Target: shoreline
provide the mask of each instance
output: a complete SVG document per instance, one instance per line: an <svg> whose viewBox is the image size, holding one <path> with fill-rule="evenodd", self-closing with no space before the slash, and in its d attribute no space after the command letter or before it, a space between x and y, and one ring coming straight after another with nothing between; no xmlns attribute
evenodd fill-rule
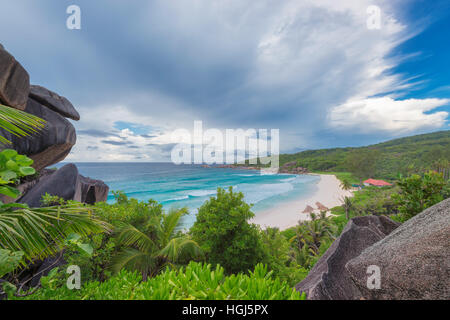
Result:
<svg viewBox="0 0 450 320"><path fill-rule="evenodd" d="M319 202L330 209L333 207L341 205L341 198L346 196L353 197L353 192L349 190L347 191L342 189L340 180L334 175L320 174L310 174L320 176L320 179L317 183L315 192L303 198L300 194L298 199L283 203L274 208L268 209L255 213L255 217L251 219L251 223L259 224L263 228L272 227L276 227L283 230L297 225L299 221L310 220L308 213L302 213L307 205L317 209L316 202ZM314 211L319 213L319 210Z"/></svg>

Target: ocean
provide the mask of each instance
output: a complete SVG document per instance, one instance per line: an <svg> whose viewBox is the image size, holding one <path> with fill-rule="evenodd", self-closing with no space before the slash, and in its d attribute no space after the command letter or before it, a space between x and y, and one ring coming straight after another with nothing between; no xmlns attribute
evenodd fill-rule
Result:
<svg viewBox="0 0 450 320"><path fill-rule="evenodd" d="M174 207L187 207L190 213L183 218L183 227L188 228L195 222L195 216L199 207L210 197L215 195L218 187L227 188L232 185L234 191L243 192L246 203L253 204L252 210L256 215L261 211L275 207L280 203L289 201L303 196L307 197L317 189L316 185L320 178L318 176L306 175L277 174L273 175L261 175L259 171L224 168L205 168L198 165L177 165L170 163L76 163L80 173L91 178L103 180L110 188L110 193L108 197L108 202L115 202L111 191L121 190L130 197L145 201L149 199L153 199L161 203L167 209Z"/></svg>

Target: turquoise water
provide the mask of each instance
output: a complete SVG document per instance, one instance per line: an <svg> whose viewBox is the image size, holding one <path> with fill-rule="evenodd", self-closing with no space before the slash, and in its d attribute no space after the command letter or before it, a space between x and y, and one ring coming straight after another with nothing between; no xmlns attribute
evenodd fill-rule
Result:
<svg viewBox="0 0 450 320"><path fill-rule="evenodd" d="M102 180L110 186L110 190L122 190L130 197L142 200L154 199L163 204L164 208L188 206L190 214L184 218L183 224L188 227L194 223L197 210L208 198L216 194L217 187L225 188L232 186L233 190L243 192L245 201L254 205L252 209L255 214L263 210L272 208L283 202L306 196L315 191L319 177L307 175L291 175L287 174L267 175L261 175L258 171L248 170L213 168L205 168L195 165L175 165L171 163L76 163L81 174L93 178ZM107 200L111 203L114 199L111 192Z"/></svg>

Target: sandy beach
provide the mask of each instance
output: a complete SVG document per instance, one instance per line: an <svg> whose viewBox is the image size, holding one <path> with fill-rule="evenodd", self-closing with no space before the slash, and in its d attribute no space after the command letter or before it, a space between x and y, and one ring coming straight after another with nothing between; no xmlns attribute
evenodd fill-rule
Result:
<svg viewBox="0 0 450 320"><path fill-rule="evenodd" d="M317 210L316 202L320 202L325 206L330 208L341 205L341 199L346 196L351 196L354 194L350 191L343 190L340 185L340 181L333 175L328 175L320 174L320 179L317 184L317 190L311 195L304 197L299 193L299 199L281 204L277 207L256 213L251 222L258 224L263 228L270 227L277 227L282 230L297 225L299 220L308 220L310 215L306 213L302 213L307 204Z"/></svg>

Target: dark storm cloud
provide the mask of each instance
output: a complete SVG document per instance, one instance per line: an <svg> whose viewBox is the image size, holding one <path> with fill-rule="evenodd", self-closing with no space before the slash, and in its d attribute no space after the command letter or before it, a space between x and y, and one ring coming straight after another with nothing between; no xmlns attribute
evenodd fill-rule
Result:
<svg viewBox="0 0 450 320"><path fill-rule="evenodd" d="M120 105L136 115L148 115L166 124L172 124L173 118L186 112L191 118L182 119L190 122L195 118L203 120L209 127L230 128L279 128L281 136L281 150L295 147L337 145L319 133L327 129L327 116L330 109L359 94L382 94L387 88L377 85L378 79L366 76L374 69L394 65L392 61L383 62L384 52L378 53L380 47L389 49L399 37L386 33L387 27L377 32L362 29L359 15L360 1L347 1L341 11L325 4L304 4L296 0L283 2L270 0L225 2L219 6L214 1L199 1L195 6L189 1L136 0L127 2L116 0L103 1L77 0L82 15L81 30L68 30L65 25L66 9L74 1L2 1L2 24L9 27L0 29L0 41L29 71L33 83L40 84L65 96L79 109L83 122L83 111L98 107L102 112L96 122L103 124L101 114L109 114L111 105ZM356 141L358 131L332 132L328 135L341 143ZM112 136L109 132L96 129L79 130L77 134L100 138ZM105 145L128 145L126 141L101 140ZM395 79L384 82L391 91L401 80ZM152 145L156 149L167 152L173 147ZM393 13L387 0L382 8L388 13ZM145 138L152 138L152 134L140 134ZM369 92L376 87L378 92ZM347 40L350 33L352 41Z"/></svg>

